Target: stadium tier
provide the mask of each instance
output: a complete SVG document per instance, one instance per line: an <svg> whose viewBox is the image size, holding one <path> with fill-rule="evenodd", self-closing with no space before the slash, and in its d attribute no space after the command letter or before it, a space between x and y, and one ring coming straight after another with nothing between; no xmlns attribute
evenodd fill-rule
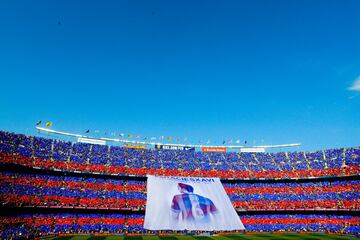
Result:
<svg viewBox="0 0 360 240"><path fill-rule="evenodd" d="M146 181L122 180L73 176L57 176L53 175L6 172L1 172L0 175L0 198L3 206L23 206L87 208L118 209L145 209L146 199ZM297 183L296 182L282 183L261 183L257 182L253 183L223 183L226 191L232 202L233 206L239 210L275 210L318 209L334 209L351 210L360 208L360 180L346 181L348 180L339 180L337 181L328 181Z"/></svg>
<svg viewBox="0 0 360 240"><path fill-rule="evenodd" d="M143 229L144 215L136 214L60 214L56 214L23 214L3 217L0 223L3 230L0 234L1 239L19 238L19 236L26 238L30 238L35 235L42 236L55 234L104 233L131 233L144 234L150 231ZM251 232L270 232L283 231L292 232L328 232L332 233L341 232L349 234L358 234L360 230L359 222L360 218L355 216L347 215L300 214L263 214L261 215L242 215L241 218L247 230Z"/></svg>
<svg viewBox="0 0 360 240"><path fill-rule="evenodd" d="M317 231L351 234L360 234L360 219L357 215L360 208L360 148L333 149L314 152L266 153L210 153L189 151L149 149L136 149L114 146L107 146L61 141L0 131L0 196L1 208L7 210L1 213L0 239L30 238L52 234L105 233L130 234L135 233L157 233L143 229L147 195L147 182L145 175L205 177L220 177L226 192L245 226L247 232L264 232L290 231L292 232ZM30 213L21 212L32 208Z"/></svg>
<svg viewBox="0 0 360 240"><path fill-rule="evenodd" d="M145 176L150 175L183 176L189 176L231 178L301 178L332 176L343 176L360 175L360 148L334 149L314 152L274 153L208 153L191 151L147 149L135 149L113 146L94 145L85 143L74 143L10 133L0 131L0 162L18 164L31 167L69 171L77 171L108 174Z"/></svg>

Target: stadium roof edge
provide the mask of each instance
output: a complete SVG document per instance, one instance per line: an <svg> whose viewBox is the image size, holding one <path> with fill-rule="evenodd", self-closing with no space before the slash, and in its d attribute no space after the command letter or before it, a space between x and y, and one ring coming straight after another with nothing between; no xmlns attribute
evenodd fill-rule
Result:
<svg viewBox="0 0 360 240"><path fill-rule="evenodd" d="M105 138L103 137L99 138L78 134L59 131L47 128L36 126L35 128L39 131L65 136L73 137L78 138L84 138L96 140L113 142L129 144L149 145L153 145L153 146L157 145L176 146L186 147L201 148L218 148L241 149L247 149L251 148L258 149L277 148L292 147L296 147L301 145L301 143L282 144L274 145L262 145L254 146L232 145L204 145L182 144L178 144L158 142L153 142L137 141L124 139L110 138Z"/></svg>

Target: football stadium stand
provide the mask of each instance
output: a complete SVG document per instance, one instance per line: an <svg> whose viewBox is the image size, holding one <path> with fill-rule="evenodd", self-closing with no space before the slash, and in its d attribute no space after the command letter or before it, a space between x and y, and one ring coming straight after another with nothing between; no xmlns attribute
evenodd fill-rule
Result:
<svg viewBox="0 0 360 240"><path fill-rule="evenodd" d="M238 153L234 152L224 153L210 153L178 150L134 149L116 146L106 146L75 142L66 142L50 139L15 134L1 131L0 136L1 143L0 148L2 162L24 165L24 166L69 171L76 171L107 174L144 176L148 174L172 176L187 176L233 178L305 178L331 176L346 176L357 175L360 171L359 161L360 155L360 148L334 149L314 152L274 153Z"/></svg>
<svg viewBox="0 0 360 240"><path fill-rule="evenodd" d="M1 187L0 198L3 206L15 206L19 207L26 206L49 207L94 208L105 209L109 208L116 209L145 209L146 199L146 186L144 181L128 180L122 180L107 178L98 178L83 176L69 176L14 172L4 171L0 173ZM360 208L360 180L337 180L335 181L303 182L268 183L270 182L240 182L223 183L226 191L235 208L239 210L273 210L324 209L334 209L355 210Z"/></svg>
<svg viewBox="0 0 360 240"><path fill-rule="evenodd" d="M50 235L56 233L67 233L71 234L92 233L131 233L144 234L149 232L143 228L143 215L135 214L125 215L127 214L82 214L56 213L54 214L21 214L14 216L7 216L2 218L1 226L2 230L0 238L3 239L15 238L19 236L25 237ZM360 218L355 216L345 215L298 214L263 214L259 215L241 215L242 219L248 231L269 232L283 231L290 232L340 232L348 234L358 234L360 229L359 223Z"/></svg>
<svg viewBox="0 0 360 240"><path fill-rule="evenodd" d="M28 238L53 234L106 233L128 234L137 233L154 233L143 228L144 214L146 203L146 175L206 177L219 177L233 205L237 211L247 231L262 232L288 231L293 232L332 232L358 235L360 231L360 219L358 215L360 208L360 148L331 149L312 152L246 153L233 152L216 153L176 150L150 149L135 149L118 146L99 145L75 142L69 142L0 131L0 200L1 206L0 239Z"/></svg>

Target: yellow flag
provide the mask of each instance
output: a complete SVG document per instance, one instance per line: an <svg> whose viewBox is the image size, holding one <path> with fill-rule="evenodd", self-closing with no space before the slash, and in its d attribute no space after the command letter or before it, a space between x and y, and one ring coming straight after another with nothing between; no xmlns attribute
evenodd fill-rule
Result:
<svg viewBox="0 0 360 240"><path fill-rule="evenodd" d="M45 125L49 127L50 127L54 124L51 122L46 122L46 124Z"/></svg>
<svg viewBox="0 0 360 240"><path fill-rule="evenodd" d="M132 138L133 136L132 135L128 135L128 138Z"/></svg>

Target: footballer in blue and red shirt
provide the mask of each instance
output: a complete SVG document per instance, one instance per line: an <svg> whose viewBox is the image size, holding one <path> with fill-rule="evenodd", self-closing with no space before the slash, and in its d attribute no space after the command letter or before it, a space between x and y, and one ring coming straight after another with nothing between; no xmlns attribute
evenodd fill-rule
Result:
<svg viewBox="0 0 360 240"><path fill-rule="evenodd" d="M209 220L210 216L218 211L215 205L210 199L197 194L193 194L194 188L190 185L182 183L178 183L178 188L181 194L175 195L173 198L171 208L173 217L178 220L193 221L200 221Z"/></svg>

